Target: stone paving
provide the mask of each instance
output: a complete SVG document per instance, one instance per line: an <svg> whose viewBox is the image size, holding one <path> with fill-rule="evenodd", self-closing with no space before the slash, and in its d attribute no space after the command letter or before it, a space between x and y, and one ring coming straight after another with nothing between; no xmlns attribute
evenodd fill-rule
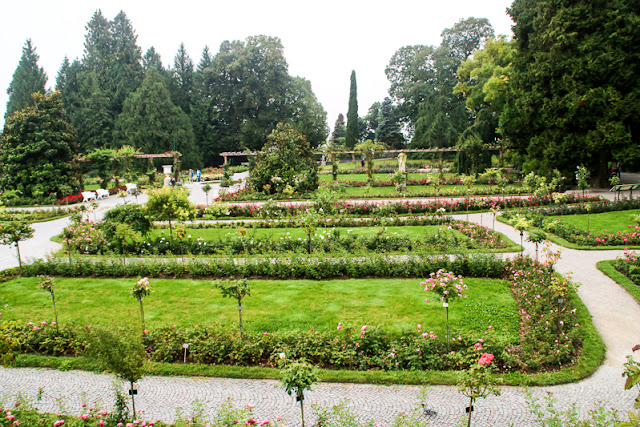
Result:
<svg viewBox="0 0 640 427"><path fill-rule="evenodd" d="M562 410L577 402L582 417L599 404L619 411L623 417L632 406L637 392L624 390L623 365L632 346L640 342L640 305L617 284L598 271L595 265L599 260L614 259L622 251L578 251L553 246L553 250L561 249L562 255L556 269L563 274L571 273L574 280L582 284L578 291L593 317L595 324L607 347L606 362L589 378L577 383L550 387L535 387L531 391L535 397L543 397L550 393L557 399L556 407ZM259 420L282 416L289 426L300 425L300 406L271 380L243 380L212 378L148 377L140 381L136 407L145 411L144 419L174 421L177 407L188 413L195 399L203 403L205 414L211 415L229 397L239 406L255 404L254 413ZM11 396L19 394L34 399L38 391L42 389L42 399L37 406L42 411L61 411L58 401L63 398L66 411L78 412L81 403L99 401L104 408L112 405L111 376L74 371L66 372L38 369L0 369L0 395ZM381 426L389 426L397 413L411 411L418 403L420 387L322 383L314 386L312 391L305 394L306 421L309 425L313 418L309 406L315 404L326 407L348 398L351 409L363 423L373 419ZM473 426L535 426L534 416L527 408L523 391L512 387L503 387L501 396L489 398L476 402ZM453 386L430 386L426 406L437 411L437 416L429 420L433 426L457 425L468 402ZM38 258L57 247L48 238L60 232L67 219L38 224L34 239L24 243L23 252ZM515 241L520 242L519 232L497 221L495 228ZM491 224L493 217L491 213L469 215L471 221ZM202 204L204 196L199 184L190 184L193 200ZM0 269L10 266L8 254L0 253ZM103 212L118 201L113 198L100 203ZM534 256L534 245L525 242L526 253Z"/></svg>

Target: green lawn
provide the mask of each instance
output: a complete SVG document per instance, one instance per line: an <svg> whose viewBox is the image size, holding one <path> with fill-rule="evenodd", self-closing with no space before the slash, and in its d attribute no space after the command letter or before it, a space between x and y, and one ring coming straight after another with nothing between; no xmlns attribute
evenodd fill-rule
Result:
<svg viewBox="0 0 640 427"><path fill-rule="evenodd" d="M433 330L439 335L445 335L445 312L440 302L425 303L425 298L435 298L434 294L424 292L419 279L356 279L322 281L300 280L252 280L252 293L243 302L243 317L247 329L257 332L311 328L335 328L339 321L346 327L359 328L363 325L384 326L387 331L415 330L419 322L427 332ZM212 287L212 281L155 279L151 278L153 293L143 300L147 326L213 324L236 326L238 317L236 301L221 298L220 292ZM139 322L139 303L129 294L135 279L97 279L57 278L55 288L59 323L106 325ZM464 279L469 288L469 299L454 300L450 305L450 320L454 333L469 332L481 335L491 324L502 334L517 335L519 327L517 307L507 281L491 279ZM38 288L39 278L21 278L0 284L0 291L3 297L2 320L37 323L53 320L53 308L48 293Z"/></svg>
<svg viewBox="0 0 640 427"><path fill-rule="evenodd" d="M367 194L371 196L397 196L397 192L394 186L389 187L352 187L346 188L342 198L348 198L350 196L354 196ZM466 195L467 189L465 185L444 185L440 187L440 195L451 194L456 194L460 196ZM427 192L431 193L436 194L433 185L417 185L415 186L407 186L405 194L407 196L416 195ZM480 189L488 192L491 188L495 190L496 186L482 185L473 185L472 189L476 191Z"/></svg>
<svg viewBox="0 0 640 427"><path fill-rule="evenodd" d="M630 216L640 214L640 210L625 210L586 215L567 215L558 217L565 223L570 224L582 229L587 230L587 223L589 223L589 231L591 234L614 233L622 231L624 232L633 231L628 228L630 224L636 225Z"/></svg>
<svg viewBox="0 0 640 427"><path fill-rule="evenodd" d="M425 237L434 235L438 233L438 226L401 226L395 227L391 226L386 228L382 236L392 236L405 237L414 240L419 240ZM295 239L299 238L306 239L306 235L304 230L300 228L250 228L246 230L246 238L270 236L273 239L290 238ZM241 233L237 230L216 228L202 229L193 229L187 228L186 232L193 239L202 238L207 241L222 239L226 237L239 237ZM385 227L360 227L344 228L336 227L335 229L342 235L351 234L362 236L374 236ZM169 229L155 229L150 232L154 236L164 236L168 239ZM318 228L315 233L318 237L334 228ZM458 238L466 238L463 234L455 230L446 230L450 233L454 233Z"/></svg>
<svg viewBox="0 0 640 427"><path fill-rule="evenodd" d="M348 174L338 175L338 181L351 181L368 182L368 176L365 172L364 174ZM438 176L434 174L416 173L408 173L408 179L425 179L429 177L434 177ZM374 181L390 181L391 179L390 174L374 174ZM318 177L320 183L325 182L333 182L332 175L320 174Z"/></svg>

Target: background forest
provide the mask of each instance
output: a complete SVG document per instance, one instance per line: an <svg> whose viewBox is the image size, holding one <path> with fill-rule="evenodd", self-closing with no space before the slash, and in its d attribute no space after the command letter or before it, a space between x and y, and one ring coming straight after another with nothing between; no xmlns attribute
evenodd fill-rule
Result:
<svg viewBox="0 0 640 427"><path fill-rule="evenodd" d="M77 154L88 154L94 150L129 145L146 153L181 151L183 168L192 168L220 164L222 151L259 150L278 122L291 124L305 136L313 148L326 143L332 148L351 147L370 138L391 148L438 148L460 146L473 150L490 144L508 147L513 166L547 176L554 168L571 177L581 163L589 169L596 185L605 185L611 160L623 162L626 168L636 168L639 157L637 136L640 117L637 104L640 33L635 30L640 22L640 6L627 0L580 2L555 2L548 0L515 0L508 12L515 23L512 37L496 35L488 19L468 17L443 30L439 46L417 45L399 47L384 70L390 83L388 97L370 106L364 116L358 116L356 72L352 72L347 116L338 115L330 139L326 113L306 79L290 75L281 40L262 35L222 43L215 54L206 46L196 64L181 44L171 64L165 64L152 46L143 55L134 29L123 11L110 21L97 10L87 25L82 59L64 60L56 76L55 89L60 92L66 119L76 130ZM8 91L10 96L5 119L34 103L32 92L44 93L47 76L37 63L39 55L29 39Z"/></svg>

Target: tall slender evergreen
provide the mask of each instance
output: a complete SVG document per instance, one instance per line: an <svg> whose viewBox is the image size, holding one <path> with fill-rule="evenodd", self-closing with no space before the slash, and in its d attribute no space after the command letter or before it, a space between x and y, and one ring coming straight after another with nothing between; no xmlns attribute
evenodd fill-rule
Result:
<svg viewBox="0 0 640 427"><path fill-rule="evenodd" d="M345 146L350 149L354 147L358 139L358 114L357 91L356 74L354 69L351 74L350 89L347 117L347 122L345 140Z"/></svg>

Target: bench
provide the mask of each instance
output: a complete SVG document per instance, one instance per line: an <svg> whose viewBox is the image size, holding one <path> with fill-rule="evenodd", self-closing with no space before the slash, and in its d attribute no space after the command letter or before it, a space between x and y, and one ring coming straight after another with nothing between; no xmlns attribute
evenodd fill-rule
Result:
<svg viewBox="0 0 640 427"><path fill-rule="evenodd" d="M125 184L126 190L129 194L130 192L131 194L132 190L137 190L137 184L133 183L127 183Z"/></svg>
<svg viewBox="0 0 640 427"><path fill-rule="evenodd" d="M616 185L611 187L609 191L612 192L617 192L619 196L621 191L630 191L630 196L628 197L632 198L633 192L633 190L638 190L636 189L640 188L640 184L619 184L621 185Z"/></svg>
<svg viewBox="0 0 640 427"><path fill-rule="evenodd" d="M97 194L97 199L109 198L110 197L110 193L108 190L104 189L98 189L96 190L95 190Z"/></svg>
<svg viewBox="0 0 640 427"><path fill-rule="evenodd" d="M93 191L84 191L80 194L83 196L83 202L87 202L90 200L96 200L97 196Z"/></svg>

